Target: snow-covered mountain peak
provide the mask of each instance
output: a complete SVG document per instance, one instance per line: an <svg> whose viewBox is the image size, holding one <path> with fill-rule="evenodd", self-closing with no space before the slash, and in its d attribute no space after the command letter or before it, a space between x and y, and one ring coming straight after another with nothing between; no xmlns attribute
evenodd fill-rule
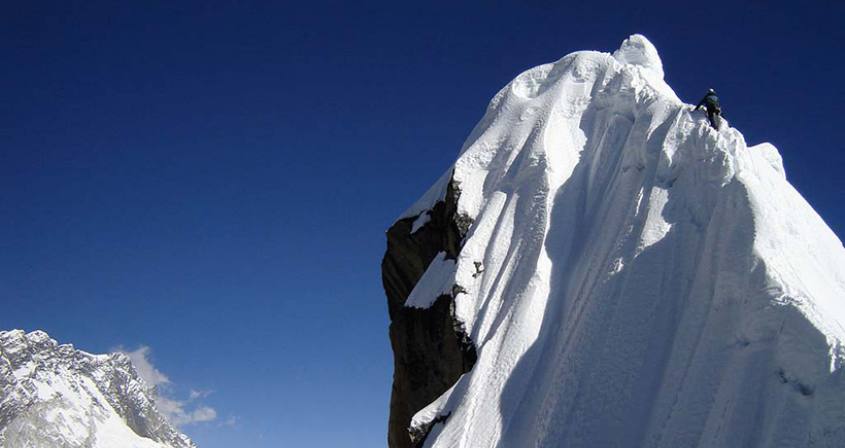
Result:
<svg viewBox="0 0 845 448"><path fill-rule="evenodd" d="M153 390L139 377L128 357L121 353L95 355L74 349L71 344L59 344L42 331L25 332L20 330L0 331L0 446L11 448L45 447L80 448L194 448L194 443L170 425L155 407Z"/></svg>
<svg viewBox="0 0 845 448"><path fill-rule="evenodd" d="M382 272L391 310L391 338L396 356L390 439L392 446L480 447L525 446L708 446L845 446L845 348L845 251L840 240L786 179L780 153L769 143L749 147L741 133L724 121L719 131L710 127L704 114L681 100L664 81L662 64L656 50L643 36L633 35L614 54L583 50L521 73L495 95L452 166L391 228Z"/></svg>
<svg viewBox="0 0 845 448"><path fill-rule="evenodd" d="M664 78L663 64L655 46L644 36L639 34L635 34L624 40L619 49L613 53L613 57L622 63L636 65L640 66L652 72L660 78Z"/></svg>

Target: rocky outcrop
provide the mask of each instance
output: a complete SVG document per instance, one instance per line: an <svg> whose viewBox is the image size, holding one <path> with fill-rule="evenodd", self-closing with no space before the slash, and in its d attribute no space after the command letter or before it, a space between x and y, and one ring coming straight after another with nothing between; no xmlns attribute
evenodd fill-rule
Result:
<svg viewBox="0 0 845 448"><path fill-rule="evenodd" d="M390 336L394 357L394 376L391 396L388 441L390 448L402 448L419 446L425 438L425 434L415 434L412 440L409 428L412 416L451 387L460 376L471 369L476 360L476 351L474 345L455 316L454 307L454 294L460 293L460 288L454 288L452 295L440 295L428 309L404 307L406 300L429 265L438 253L445 252L447 258L456 259L471 221L456 211L460 191L456 182L450 182L444 198L427 211L429 220L416 231L412 231L418 216L400 219L387 232L387 249L382 262L382 278L391 320Z"/></svg>

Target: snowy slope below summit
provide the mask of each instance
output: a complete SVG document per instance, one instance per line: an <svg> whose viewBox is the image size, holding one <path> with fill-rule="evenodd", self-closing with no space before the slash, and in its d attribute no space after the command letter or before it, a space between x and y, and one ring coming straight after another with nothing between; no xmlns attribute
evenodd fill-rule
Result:
<svg viewBox="0 0 845 448"><path fill-rule="evenodd" d="M663 79L663 67L656 50L643 36L633 35L615 53L579 52L522 73L493 98L484 117L471 133L456 163L402 218L422 218L443 195L450 181L459 188L458 213L473 220L456 260L437 256L415 286L406 305L422 309L447 290L455 291L455 314L478 349L478 361L451 389L413 417L412 430L431 430L424 444L430 447L706 447L845 446L845 381L840 367L845 353L845 250L837 237L786 180L778 151L769 144L747 147L742 135L725 122L721 131L710 129L703 114L680 101Z"/></svg>
<svg viewBox="0 0 845 448"><path fill-rule="evenodd" d="M29 333L15 331L0 331L0 446L10 448L33 448L50 447L75 448L196 448L186 436L177 432L157 410L151 398L152 392L137 374L128 357L123 354L94 355L77 350L67 344L59 345L44 332L36 331Z"/></svg>

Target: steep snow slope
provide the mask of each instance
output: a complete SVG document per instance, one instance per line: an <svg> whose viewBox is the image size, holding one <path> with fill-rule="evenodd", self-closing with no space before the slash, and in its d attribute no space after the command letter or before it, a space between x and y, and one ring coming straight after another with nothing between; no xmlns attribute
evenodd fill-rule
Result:
<svg viewBox="0 0 845 448"><path fill-rule="evenodd" d="M124 354L94 355L76 350L69 344L59 345L44 332L38 331L27 333L17 330L0 332L0 446L10 448L191 448L195 446L187 437L177 432L156 409L151 397L151 392L135 371L129 359Z"/></svg>
<svg viewBox="0 0 845 448"><path fill-rule="evenodd" d="M484 117L472 132L455 164L398 222L413 221L412 231L425 231L429 217L450 188L458 191L455 216L470 224L455 257L444 252L434 257L409 294L404 308L424 310L444 295L453 299L453 317L477 349L477 361L451 388L413 416L411 445L391 439L391 446L466 447L845 447L845 383L841 368L845 354L845 252L841 242L786 179L778 151L768 143L748 148L741 133L724 122L720 132L708 127L704 114L681 102L663 79L663 67L656 50L643 36L633 35L615 53L579 52L522 73L493 98Z"/></svg>

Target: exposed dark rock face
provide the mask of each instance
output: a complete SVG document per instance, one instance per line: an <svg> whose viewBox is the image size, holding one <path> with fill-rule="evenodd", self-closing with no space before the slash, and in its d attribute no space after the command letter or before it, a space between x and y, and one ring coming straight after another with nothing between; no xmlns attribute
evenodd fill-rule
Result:
<svg viewBox="0 0 845 448"><path fill-rule="evenodd" d="M394 357L394 376L390 407L388 442L390 448L408 448L421 445L427 434L414 434L413 440L408 430L412 416L451 387L461 375L471 369L476 360L476 348L454 315L454 296L444 295L437 298L431 307L424 309L404 307L404 303L431 262L439 252L446 252L448 258L455 259L472 220L457 213L457 202L460 192L455 182L450 182L445 198L428 211L431 220L416 232L410 234L416 217L399 220L387 232L387 249L382 262L382 277L391 320L390 336ZM457 294L461 288L453 288Z"/></svg>

